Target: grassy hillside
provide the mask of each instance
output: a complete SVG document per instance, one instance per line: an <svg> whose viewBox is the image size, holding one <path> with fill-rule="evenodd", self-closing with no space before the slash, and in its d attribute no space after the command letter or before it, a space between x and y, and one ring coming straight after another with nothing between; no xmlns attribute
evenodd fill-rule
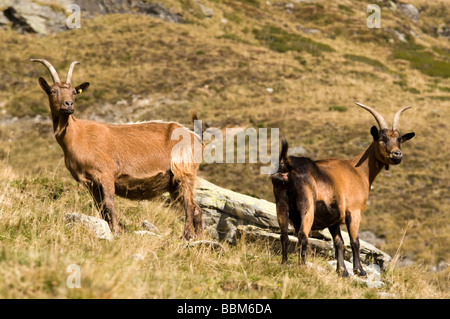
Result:
<svg viewBox="0 0 450 319"><path fill-rule="evenodd" d="M450 153L448 140L450 95L450 44L432 28L448 22L449 10L444 1L410 1L423 12L416 24L400 13L381 4L381 30L366 27L366 1L317 1L286 6L283 1L235 0L202 0L202 4L214 10L214 15L208 19L194 0L168 0L160 2L174 12L182 13L185 24L175 24L141 15L116 14L82 19L82 28L43 37L0 28L0 160L2 164L0 201L0 243L2 251L0 270L6 277L2 297L189 297L193 295L200 297L380 297L372 290L338 281L334 274L322 275L314 270L279 267L279 256L274 256L264 247L240 245L219 257L207 251L185 250L177 239L182 227L182 213L166 208L159 202L133 202L119 200L119 218L131 228L148 219L163 227L166 235L161 242L148 239L137 241L129 234L122 235L114 244L100 243L81 230L66 230L62 217L64 212L74 210L95 215L88 194L74 183L64 166L63 155L53 136L46 97L36 81L39 76L50 77L42 65L29 63L29 58L45 58L52 62L63 79L72 60L82 61L74 73L72 83L91 82L91 87L76 99L77 116L119 123L157 119L178 121L189 126L189 109L195 109L208 125L222 129L233 127L278 128L293 146L302 145L313 159L333 156L346 158L362 152L371 142L370 127L376 123L370 114L354 105L355 100L375 107L390 121L396 109L406 105L414 106L401 116L400 132L416 131L416 137L404 145L404 162L380 174L374 184L360 230L370 230L385 241L379 248L393 255L397 252L415 261L413 268L401 268L387 274L389 284L386 291L400 298L440 297L448 295L449 269L434 274L426 270L442 261L449 263L450 209L448 162ZM258 164L202 164L200 175L216 184L257 197L274 200L268 176L259 174ZM88 265L86 291L68 291L61 277L72 260ZM137 263L127 257L130 251L146 252L143 263ZM201 285L197 287L188 280L194 273ZM137 283L140 289L133 293L129 282ZM286 280L288 286L277 286Z"/></svg>
<svg viewBox="0 0 450 319"><path fill-rule="evenodd" d="M81 212L95 216L93 204L85 190L70 180L40 176L32 179L20 179L10 171L2 170L3 178L0 184L0 297L5 298L237 298L446 298L445 287L435 276L431 277L425 268L417 266L389 270L383 273L381 278L385 283L384 288L369 288L364 284L338 278L323 258L311 256L309 259L316 267L280 267L280 257L263 244L239 242L237 246L231 247L225 244L225 253L215 252L206 247L187 248L179 238L183 228L183 215L181 209L169 208L161 201L132 202L119 199L116 204L121 213L120 220L129 230L111 242L97 239L89 230L77 225L69 227L63 219L64 212ZM132 233L145 219L153 223L162 231L162 238L136 235ZM73 272L68 266L75 264L80 267L80 288L68 288L67 281ZM296 258L292 254L291 263L295 264Z"/></svg>

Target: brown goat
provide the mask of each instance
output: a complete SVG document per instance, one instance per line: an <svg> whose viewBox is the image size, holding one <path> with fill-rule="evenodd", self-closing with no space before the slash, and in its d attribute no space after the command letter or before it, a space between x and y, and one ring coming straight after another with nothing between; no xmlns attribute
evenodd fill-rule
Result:
<svg viewBox="0 0 450 319"><path fill-rule="evenodd" d="M375 126L370 129L374 140L364 152L348 160L333 158L316 161L304 157L288 156L288 142L283 138L280 156L280 164L277 172L271 176L276 203L277 217L281 231L282 263L287 263L288 229L289 221L291 221L299 241L299 263L305 263L306 251L310 231L328 228L333 238L337 263L337 272L343 276L349 276L344 264L344 245L340 229L340 224L346 224L350 237L353 259L353 272L361 277L366 275L360 261L358 231L361 218L361 213L365 210L371 184L384 166L387 170L390 165L400 164L402 157L401 147L402 143L414 137L416 133L401 134L397 131L400 114L409 107L402 108L395 114L392 129L389 129L383 117L373 109L359 103L355 103L372 113L378 123L380 130Z"/></svg>
<svg viewBox="0 0 450 319"><path fill-rule="evenodd" d="M41 59L34 59L30 61L43 63L49 70L54 82L51 86L40 76L39 81L40 86L48 94L55 136L64 153L66 166L76 181L86 186L92 195L96 205L102 216L108 223L112 231L116 233L121 232L114 206L114 195L134 199L149 199L168 191L174 199L179 199L185 206L185 225L182 237L189 241L193 236L192 230L194 226L196 235L202 238L202 211L193 198L197 171L199 164L194 161L194 144L198 142L198 136L177 123L156 121L137 124L116 125L78 119L73 116L75 96L86 90L90 86L87 82L75 87L70 84L74 66L80 62L74 61L70 67L66 82L62 84L55 69L48 61ZM172 137L176 130L191 137L188 147L180 148L179 153L171 150L180 142ZM192 120L196 119L195 113Z"/></svg>

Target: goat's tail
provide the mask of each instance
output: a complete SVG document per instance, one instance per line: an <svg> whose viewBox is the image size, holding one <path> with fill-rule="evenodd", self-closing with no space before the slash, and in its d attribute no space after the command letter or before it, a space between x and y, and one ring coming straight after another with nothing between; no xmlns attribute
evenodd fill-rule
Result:
<svg viewBox="0 0 450 319"><path fill-rule="evenodd" d="M279 165L278 172L289 171L293 169L294 168L289 158L288 153L289 145L285 137L282 137L282 142L279 160Z"/></svg>
<svg viewBox="0 0 450 319"><path fill-rule="evenodd" d="M179 195L185 198L191 198L196 180L197 170L202 160L203 146L202 140L203 136L203 131L196 112L191 109L191 118L194 124L194 132L183 127L177 129L182 137L182 141L178 143L172 148L171 159L171 170L173 174L173 180L177 183L179 190Z"/></svg>
<svg viewBox="0 0 450 319"><path fill-rule="evenodd" d="M171 171L173 175L173 179L177 186L177 197L185 198L184 200L192 199L193 191L194 187L195 187L197 171L199 166L199 163L195 161L193 143L189 142L191 143L186 143L180 148L178 144L172 149L171 162ZM196 139L191 131L190 133L191 141Z"/></svg>
<svg viewBox="0 0 450 319"><path fill-rule="evenodd" d="M195 110L191 110L191 119L194 125L194 131L199 141L202 141L203 139L203 135L205 130L205 126L203 125L201 121L198 120L198 116L196 111Z"/></svg>

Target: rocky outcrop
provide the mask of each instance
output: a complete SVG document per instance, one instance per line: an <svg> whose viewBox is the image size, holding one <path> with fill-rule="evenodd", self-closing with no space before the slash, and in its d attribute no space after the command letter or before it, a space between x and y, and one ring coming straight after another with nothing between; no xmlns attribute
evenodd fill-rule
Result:
<svg viewBox="0 0 450 319"><path fill-rule="evenodd" d="M271 245L276 252L280 251L279 229L276 214L276 208L274 203L235 192L218 186L199 178L195 200L202 207L205 231L215 240L225 240L232 244L239 240L264 241ZM392 260L390 256L364 240L360 240L361 247L360 251L362 263L375 264L382 268L386 268ZM331 236L327 229L320 231L314 231L309 241L310 248L323 256L334 258L334 249ZM345 247L345 259L351 260L351 250L348 232L342 231ZM294 252L298 240L296 236L289 236L290 244L289 251Z"/></svg>
<svg viewBox="0 0 450 319"><path fill-rule="evenodd" d="M97 14L125 13L140 14L158 18L173 23L183 23L181 15L172 12L161 4L157 3L147 3L143 1L135 0L104 0L100 1L80 0L74 0L44 1L36 2L29 0L2 0L0 3L0 27L5 26L10 26L14 29L22 33L36 33L40 35L44 35L71 29L67 26L67 18L72 12L71 10L67 11L68 6L74 4L79 5L82 17L91 17Z"/></svg>
<svg viewBox="0 0 450 319"><path fill-rule="evenodd" d="M63 13L54 11L48 6L39 4L26 0L16 0L12 1L6 1L6 9L2 12L3 16L2 20L4 25L9 24L15 29L24 34L24 32L41 34L41 35L67 30L66 17Z"/></svg>
<svg viewBox="0 0 450 319"><path fill-rule="evenodd" d="M162 19L169 22L176 23L182 23L183 21L180 15L172 12L161 4L157 3L149 3L139 0L103 0L99 1L83 0L73 0L73 3L77 4L88 16L92 16L96 14L102 14L100 15L115 13L132 13L143 14Z"/></svg>
<svg viewBox="0 0 450 319"><path fill-rule="evenodd" d="M203 208L212 209L220 213L225 213L228 215L233 216L241 220L245 223L263 227L278 228L278 224L275 209L275 204L271 202L235 192L218 186L199 178L195 198L198 204Z"/></svg>

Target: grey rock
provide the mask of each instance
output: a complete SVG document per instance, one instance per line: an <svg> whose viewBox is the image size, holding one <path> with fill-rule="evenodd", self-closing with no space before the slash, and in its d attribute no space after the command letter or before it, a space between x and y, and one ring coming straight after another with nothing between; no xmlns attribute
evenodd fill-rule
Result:
<svg viewBox="0 0 450 319"><path fill-rule="evenodd" d="M207 232L212 239L227 242L232 245L236 244L236 234L237 226L245 223L245 222L229 214L225 213L221 213L213 209L203 208L203 223L205 231Z"/></svg>
<svg viewBox="0 0 450 319"><path fill-rule="evenodd" d="M365 241L360 239L360 253L361 261L367 264L375 264L383 269L387 269L392 260L391 256ZM345 251L345 256L349 261L352 255L350 242L350 238L347 232L340 230L344 241ZM327 228L317 232L321 236L327 240L332 241L332 237Z"/></svg>
<svg viewBox="0 0 450 319"><path fill-rule="evenodd" d="M148 235L152 236L161 237L161 235L155 233L150 231L144 230L140 231L135 231L132 233L143 236L144 235Z"/></svg>
<svg viewBox="0 0 450 319"><path fill-rule="evenodd" d="M411 257L405 256L401 256L396 263L396 266L400 268L405 267L409 267L414 265L415 263Z"/></svg>
<svg viewBox="0 0 450 319"><path fill-rule="evenodd" d="M134 254L129 257L132 259L138 261L143 261L145 259L144 255L140 254Z"/></svg>
<svg viewBox="0 0 450 319"><path fill-rule="evenodd" d="M183 23L181 16L172 12L161 4L157 3L149 3L139 0L103 0L99 1L83 0L74 0L74 3L78 4L87 15L92 16L96 14L100 14L102 15L114 13L137 13L159 18L169 22L178 23Z"/></svg>
<svg viewBox="0 0 450 319"><path fill-rule="evenodd" d="M399 40L403 42L407 42L406 37L405 39L405 34L402 33L394 29L393 31L396 36Z"/></svg>
<svg viewBox="0 0 450 319"><path fill-rule="evenodd" d="M414 22L418 22L420 17L420 13L418 9L413 6L415 5L403 3L398 3L397 5L397 9L398 9L400 13L407 17Z"/></svg>
<svg viewBox="0 0 450 319"><path fill-rule="evenodd" d="M214 9L209 8L202 4L200 0L194 0L200 7L204 15L209 18L213 16L215 14L213 10Z"/></svg>
<svg viewBox="0 0 450 319"><path fill-rule="evenodd" d="M146 220L144 220L143 224L142 222L142 227L146 230L154 233L157 234L161 235L161 233L157 227L153 224Z"/></svg>
<svg viewBox="0 0 450 319"><path fill-rule="evenodd" d="M380 288L384 287L385 283L380 280L381 276L381 272L379 267L372 265L365 267L364 268L367 274L365 278L354 275L352 271L352 265L349 261L344 261L347 270L352 280L366 284L370 288ZM336 269L337 262L338 261L334 260L327 263L332 269Z"/></svg>
<svg viewBox="0 0 450 319"><path fill-rule="evenodd" d="M450 266L450 264L445 261L442 260L437 264L432 267L431 267L430 271L433 272L438 272L444 270L448 267Z"/></svg>
<svg viewBox="0 0 450 319"><path fill-rule="evenodd" d="M90 216L85 215L80 213L68 213L64 216L66 222L70 224L74 224L78 223L90 230L94 232L97 238L106 240L110 241L114 239L114 237L111 231L107 222L102 219L96 217Z"/></svg>
<svg viewBox="0 0 450 319"><path fill-rule="evenodd" d="M265 200L259 199L232 191L213 184L199 177L195 197L196 202L203 208L210 208L221 213L225 213L243 220L245 222L264 227L273 227L278 228L278 224L275 211L275 204Z"/></svg>
<svg viewBox="0 0 450 319"><path fill-rule="evenodd" d="M0 26L7 25L11 24L10 20L6 17L2 11L0 11Z"/></svg>
<svg viewBox="0 0 450 319"><path fill-rule="evenodd" d="M22 33L28 32L43 35L67 30L66 19L65 15L59 12L55 12L48 6L42 5L26 0L16 0L9 3L9 5L3 12L4 16L11 22L13 28Z"/></svg>
<svg viewBox="0 0 450 319"><path fill-rule="evenodd" d="M450 26L444 24L440 24L436 29L436 31L438 35L447 39L449 39L450 37Z"/></svg>
<svg viewBox="0 0 450 319"><path fill-rule="evenodd" d="M360 231L359 234L359 238L373 245L378 247L383 245L385 244L385 240L381 238L376 236L373 232L369 231Z"/></svg>
<svg viewBox="0 0 450 319"><path fill-rule="evenodd" d="M141 13L154 17L156 17L169 22L176 23L183 23L183 20L181 16L173 13L162 5L157 3L152 3L148 4L142 1L138 1L132 6L137 9L139 13Z"/></svg>

